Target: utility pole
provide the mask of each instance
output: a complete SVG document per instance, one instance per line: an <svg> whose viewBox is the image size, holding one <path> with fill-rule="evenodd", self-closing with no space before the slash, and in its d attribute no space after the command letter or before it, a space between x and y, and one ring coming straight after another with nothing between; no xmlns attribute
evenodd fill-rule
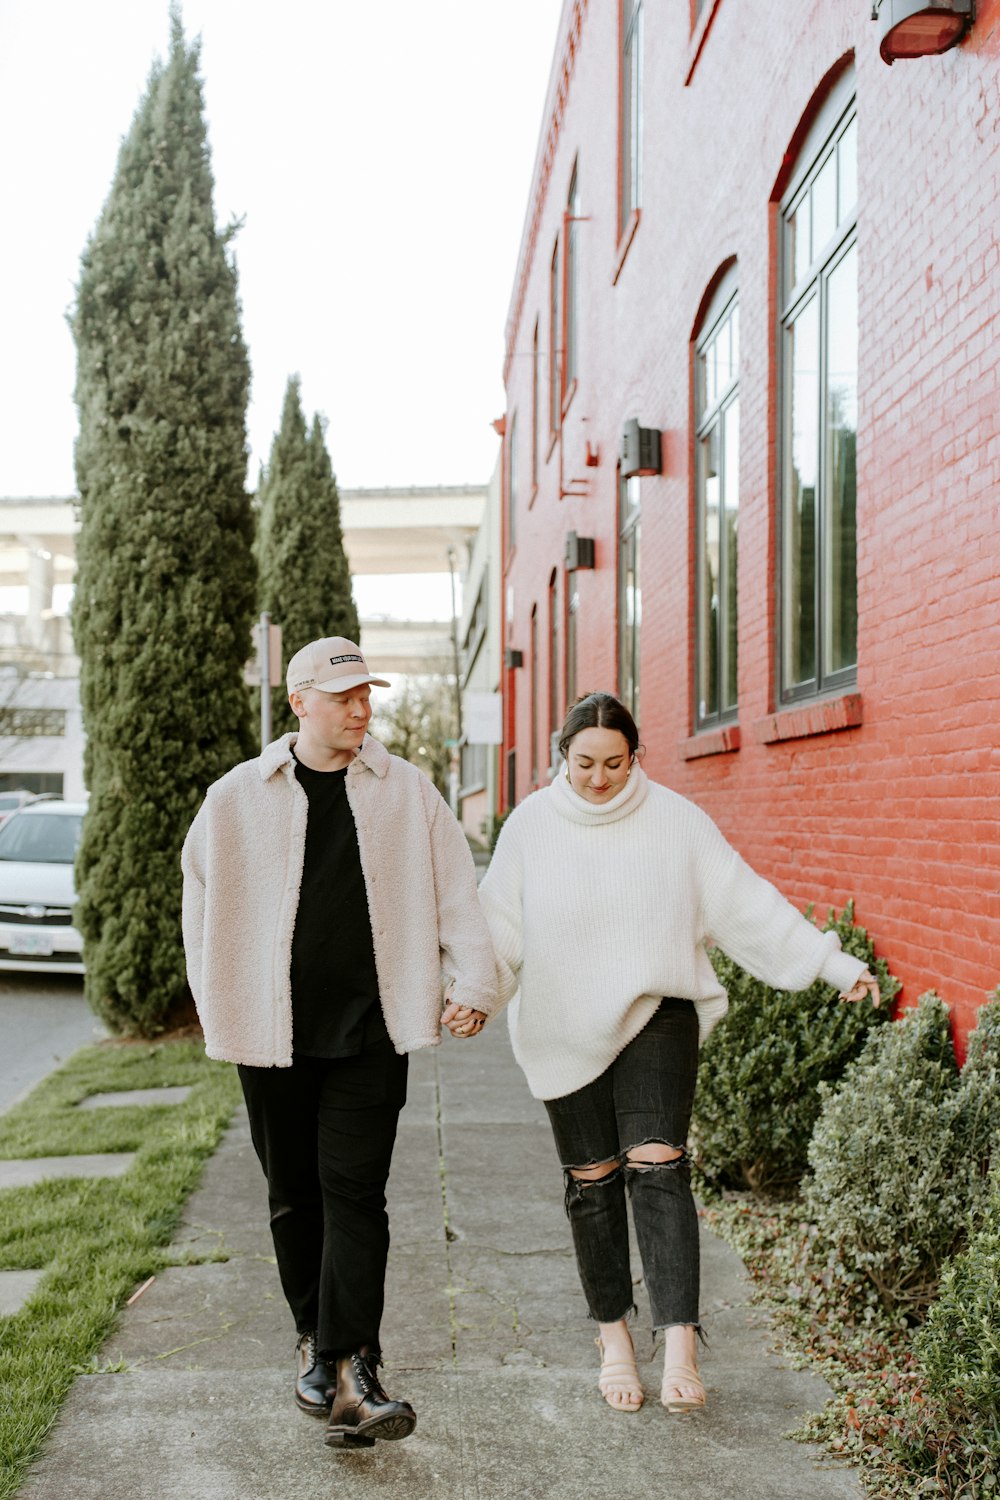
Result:
<svg viewBox="0 0 1000 1500"><path fill-rule="evenodd" d="M271 616L267 611L260 615L259 628L260 686L261 695L260 702L260 722L261 750L270 743L272 731L271 698L270 632Z"/></svg>

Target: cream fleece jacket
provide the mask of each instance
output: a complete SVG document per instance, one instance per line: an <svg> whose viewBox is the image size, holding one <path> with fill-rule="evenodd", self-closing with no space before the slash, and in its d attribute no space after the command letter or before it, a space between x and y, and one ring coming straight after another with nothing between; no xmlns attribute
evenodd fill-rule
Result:
<svg viewBox="0 0 1000 1500"><path fill-rule="evenodd" d="M774 987L797 992L821 977L841 992L849 991L866 965L841 951L835 932L822 933L738 856L709 817L691 801L648 779L636 764L623 790L605 804L592 804L575 793L563 775L519 805L505 823L479 894L497 954L501 1004L510 1001L509 1022L514 1053L535 1096L546 1100L571 1093L599 1076L649 1019L663 996L692 999L698 1012L701 1041L726 1012L728 1002L705 950L709 938L752 974Z"/></svg>
<svg viewBox="0 0 1000 1500"><path fill-rule="evenodd" d="M308 800L294 772L294 732L268 745L259 758L239 765L211 786L183 844L183 927L188 976L211 1057L255 1066L292 1065L291 947L303 867ZM454 980L454 1000L490 1014L496 1009L496 974L489 934L477 901L474 864L464 834L442 798L424 774L367 736L346 774L347 797L355 822L371 922L381 1003L389 1036L400 1053L440 1043L443 987ZM337 962L336 892L331 890L329 964L335 973Z"/></svg>

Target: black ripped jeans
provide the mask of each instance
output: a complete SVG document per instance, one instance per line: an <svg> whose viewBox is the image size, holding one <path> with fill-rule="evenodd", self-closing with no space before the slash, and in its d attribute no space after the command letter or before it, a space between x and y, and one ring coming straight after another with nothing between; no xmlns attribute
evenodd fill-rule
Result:
<svg viewBox="0 0 1000 1500"><path fill-rule="evenodd" d="M697 1073L699 1022L692 1002L665 997L648 1023L598 1078L574 1093L545 1102L566 1181L566 1209L571 1224L579 1272L591 1317L601 1323L617 1322L631 1311L633 1304L626 1203L629 1193L654 1328L699 1324L699 1239L686 1147ZM632 1148L654 1142L686 1150L676 1161L642 1167L628 1164L627 1154ZM593 1181L573 1177L570 1169L617 1161L616 1171Z"/></svg>

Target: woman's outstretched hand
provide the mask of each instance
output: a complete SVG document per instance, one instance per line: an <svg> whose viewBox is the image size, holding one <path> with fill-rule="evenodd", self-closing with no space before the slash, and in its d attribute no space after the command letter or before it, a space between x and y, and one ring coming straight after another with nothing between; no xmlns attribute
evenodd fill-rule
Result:
<svg viewBox="0 0 1000 1500"><path fill-rule="evenodd" d="M873 1007L878 1008L880 1004L880 993L877 978L866 968L859 977L852 989L840 995L839 1000L848 1003L856 1003L862 1001L867 996L871 996Z"/></svg>
<svg viewBox="0 0 1000 1500"><path fill-rule="evenodd" d="M484 1013L466 1006L460 1006L451 1000L443 1011L441 1019L442 1024L456 1037L465 1037L477 1034L485 1024L486 1018Z"/></svg>

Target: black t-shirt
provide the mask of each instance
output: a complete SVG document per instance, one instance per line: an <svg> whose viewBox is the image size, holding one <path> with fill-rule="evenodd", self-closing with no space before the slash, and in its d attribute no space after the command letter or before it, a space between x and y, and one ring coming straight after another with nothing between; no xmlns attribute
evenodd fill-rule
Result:
<svg viewBox="0 0 1000 1500"><path fill-rule="evenodd" d="M369 1043L387 1038L380 1005L371 926L356 831L346 792L346 769L320 773L296 761L295 773L309 800L303 873L291 953L291 981L294 1052L304 1056L339 1057L356 1055Z"/></svg>

